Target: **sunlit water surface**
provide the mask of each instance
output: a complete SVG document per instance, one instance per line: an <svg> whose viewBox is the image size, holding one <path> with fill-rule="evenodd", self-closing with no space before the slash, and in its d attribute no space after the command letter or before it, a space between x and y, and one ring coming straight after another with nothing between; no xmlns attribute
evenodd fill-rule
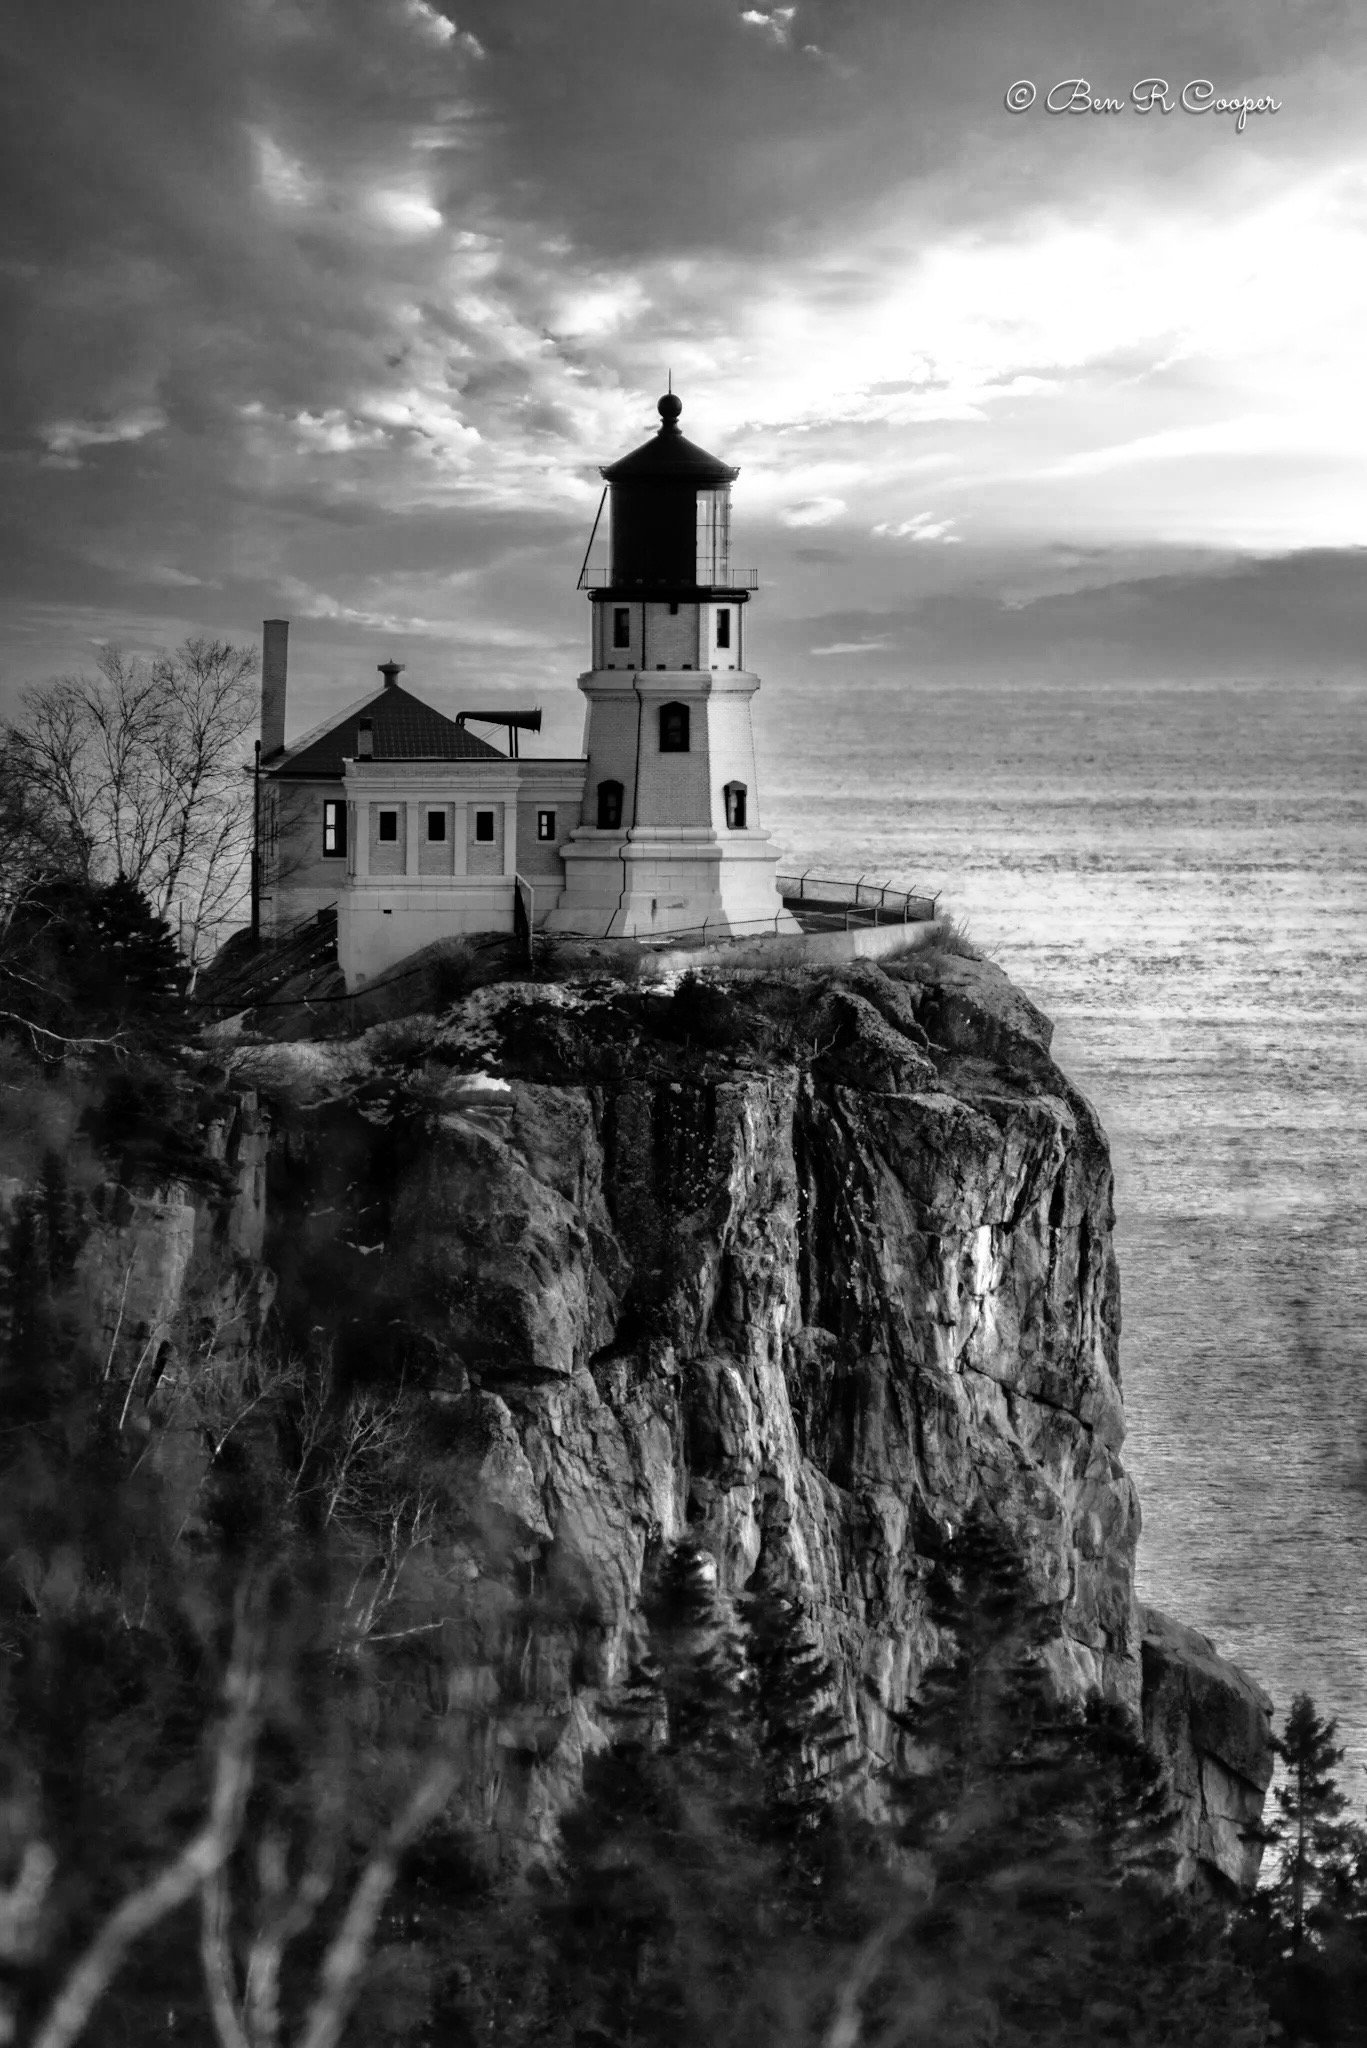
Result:
<svg viewBox="0 0 1367 2048"><path fill-rule="evenodd" d="M1130 1431L1125 1455L1143 1498L1140 1594L1203 1630L1266 1685L1281 1709L1302 1688L1339 1719L1361 1800L1367 1796L1367 1118L1362 1022L1367 1004L1364 692L1345 687L918 687L892 694L834 680L824 699L770 685L759 698L767 825L787 857L826 873L903 878L939 891L973 936L1056 1021L1055 1054L1098 1108L1113 1146L1124 1313L1122 1364Z"/></svg>

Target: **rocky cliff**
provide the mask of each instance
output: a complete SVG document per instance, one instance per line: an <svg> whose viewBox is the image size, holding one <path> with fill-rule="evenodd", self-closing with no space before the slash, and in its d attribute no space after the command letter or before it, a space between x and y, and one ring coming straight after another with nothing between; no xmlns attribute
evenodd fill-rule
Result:
<svg viewBox="0 0 1367 2048"><path fill-rule="evenodd" d="M662 1549L685 1538L712 1551L726 1587L762 1583L801 1594L824 1640L867 1756L890 1753L892 1720L936 1644L923 1593L929 1553L946 1530L981 1509L1015 1539L1036 1597L1056 1611L1051 1659L1060 1691L1122 1702L1168 1757L1187 1813L1186 1868L1239 1882L1255 1867L1238 1837L1268 1782L1267 1700L1202 1639L1137 1609L1133 1577L1140 1508L1121 1459L1120 1312L1108 1150L1094 1111L1051 1061L1049 1022L987 963L941 954L820 975L758 973L660 990L611 980L505 984L346 1042L226 1046L224 1108L211 1143L239 1189L224 1215L187 1189L162 1189L93 1240L85 1258L110 1341L156 1351L145 1422L189 1502L195 1454L165 1426L167 1392L190 1374L187 1329L214 1328L196 1356L244 1356L266 1327L278 1350L326 1347L347 1384L403 1386L421 1416L407 1459L431 1537L407 1597L422 1626L440 1624L448 1699L491 1704L490 1737L472 1764L475 1802L510 1853L548 1838L641 1630L642 1584Z"/></svg>

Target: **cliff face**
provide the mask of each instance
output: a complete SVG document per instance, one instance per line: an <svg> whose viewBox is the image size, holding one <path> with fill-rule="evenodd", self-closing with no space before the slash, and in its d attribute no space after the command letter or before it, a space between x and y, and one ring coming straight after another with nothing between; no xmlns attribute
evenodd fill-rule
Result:
<svg viewBox="0 0 1367 2048"><path fill-rule="evenodd" d="M987 964L945 957L891 968L655 994L614 984L504 985L473 996L448 1016L382 1028L346 1045L242 1046L229 1059L243 1109L219 1142L243 1189L218 1255L238 1274L236 1294L195 1255L196 1229L164 1194L163 1302L140 1307L140 1327L172 1321L187 1286L233 1294L247 1329L265 1304L251 1280L258 1241L280 1288L276 1312L288 1343L323 1334L348 1377L412 1384L425 1406L412 1477L436 1513L421 1599L444 1624L453 1701L503 1703L475 1771L479 1804L511 1851L546 1839L602 1726L600 1704L640 1639L642 1582L662 1548L687 1537L712 1551L728 1588L759 1579L807 1599L869 1755L890 1752L891 1721L935 1645L923 1592L928 1548L978 1505L1014 1536L1036 1595L1058 1613L1052 1666L1065 1694L1100 1693L1145 1716L1187 1803L1187 1868L1250 1875L1238 1834L1266 1786L1266 1701L1198 1638L1139 1614L1132 1583L1140 1509L1124 1467L1110 1163L1097 1117L1049 1058L1049 1023ZM273 1107L267 1190L259 1188L265 1143L248 1086Z"/></svg>

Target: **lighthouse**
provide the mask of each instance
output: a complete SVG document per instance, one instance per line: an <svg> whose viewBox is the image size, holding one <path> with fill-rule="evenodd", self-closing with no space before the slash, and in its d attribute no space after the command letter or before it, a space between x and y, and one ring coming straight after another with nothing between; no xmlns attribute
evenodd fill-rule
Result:
<svg viewBox="0 0 1367 2048"><path fill-rule="evenodd" d="M679 427L682 403L672 390L657 402L661 424L654 437L604 469L609 560L602 570L586 571L591 620L591 666L578 680L587 702L583 820L562 847L566 884L548 928L596 936L665 934L705 927L716 934L798 930L777 893L775 856L763 826L751 711L760 678L746 666L747 609L756 578L732 567L730 549L730 488L738 471L684 437Z"/></svg>

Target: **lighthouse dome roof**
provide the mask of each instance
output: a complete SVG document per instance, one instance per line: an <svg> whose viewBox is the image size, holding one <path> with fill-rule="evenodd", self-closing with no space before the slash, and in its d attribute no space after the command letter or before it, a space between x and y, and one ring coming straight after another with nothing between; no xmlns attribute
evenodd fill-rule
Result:
<svg viewBox="0 0 1367 2048"><path fill-rule="evenodd" d="M682 481L699 490L719 488L731 483L739 472L683 436L677 424L682 408L682 401L671 390L657 402L662 424L654 437L610 465L602 467L600 473L608 484Z"/></svg>

